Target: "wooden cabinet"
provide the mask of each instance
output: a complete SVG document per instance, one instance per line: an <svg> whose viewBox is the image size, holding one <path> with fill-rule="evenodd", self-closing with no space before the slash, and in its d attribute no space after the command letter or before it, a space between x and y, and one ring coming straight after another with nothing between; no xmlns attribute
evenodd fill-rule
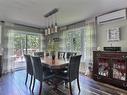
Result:
<svg viewBox="0 0 127 95"><path fill-rule="evenodd" d="M98 81L104 82L124 89L127 89L127 52L113 52L97 51L93 51L93 78Z"/></svg>

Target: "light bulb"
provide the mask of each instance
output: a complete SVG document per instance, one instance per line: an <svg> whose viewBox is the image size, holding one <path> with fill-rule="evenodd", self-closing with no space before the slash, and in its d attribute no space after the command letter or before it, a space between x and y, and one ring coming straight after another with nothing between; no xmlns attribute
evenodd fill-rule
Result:
<svg viewBox="0 0 127 95"><path fill-rule="evenodd" d="M48 27L48 34L50 34L50 27Z"/></svg>
<svg viewBox="0 0 127 95"><path fill-rule="evenodd" d="M58 29L57 24L55 24L54 29L55 27L54 31L57 32L57 27Z"/></svg>
<svg viewBox="0 0 127 95"><path fill-rule="evenodd" d="M48 32L47 28L46 27L45 31L45 35L48 35L47 31Z"/></svg>
<svg viewBox="0 0 127 95"><path fill-rule="evenodd" d="M51 33L54 33L53 24L51 26Z"/></svg>

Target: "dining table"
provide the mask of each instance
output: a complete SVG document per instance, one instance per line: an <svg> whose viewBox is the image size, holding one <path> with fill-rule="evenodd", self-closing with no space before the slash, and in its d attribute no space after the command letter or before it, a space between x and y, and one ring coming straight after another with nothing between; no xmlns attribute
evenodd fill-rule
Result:
<svg viewBox="0 0 127 95"><path fill-rule="evenodd" d="M42 60L41 58L41 61L43 65L44 66L50 69L55 70L59 70L65 68L67 65L68 67L69 61L70 60L64 59L60 59L56 58L52 59L52 57L48 56L46 58L45 56Z"/></svg>
<svg viewBox="0 0 127 95"><path fill-rule="evenodd" d="M68 65L69 64L69 60L65 59L60 59L56 58L52 59L52 57L48 56L47 56L43 58L42 57L41 61L44 67L45 67L49 69L56 75L59 73L60 73L60 71L64 70ZM55 78L52 82L54 83L52 83L54 86L54 90L58 91L58 89L57 89L59 84L63 82L62 81L58 79L57 78L56 76Z"/></svg>

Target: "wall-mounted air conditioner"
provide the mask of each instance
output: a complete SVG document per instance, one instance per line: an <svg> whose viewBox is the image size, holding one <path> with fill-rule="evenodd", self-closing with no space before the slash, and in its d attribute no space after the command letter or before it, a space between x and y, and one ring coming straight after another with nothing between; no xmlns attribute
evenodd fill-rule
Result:
<svg viewBox="0 0 127 95"><path fill-rule="evenodd" d="M110 21L119 20L123 20L127 19L127 10L126 9L123 9L113 12L102 15L97 17L97 23L99 24L103 24Z"/></svg>

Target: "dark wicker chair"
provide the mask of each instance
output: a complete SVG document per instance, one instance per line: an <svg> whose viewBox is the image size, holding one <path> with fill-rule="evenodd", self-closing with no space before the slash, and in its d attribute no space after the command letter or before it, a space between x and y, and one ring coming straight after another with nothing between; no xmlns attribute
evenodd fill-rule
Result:
<svg viewBox="0 0 127 95"><path fill-rule="evenodd" d="M77 53L75 52L71 52L71 56L76 56Z"/></svg>
<svg viewBox="0 0 127 95"><path fill-rule="evenodd" d="M58 59L65 59L65 52L58 52Z"/></svg>
<svg viewBox="0 0 127 95"><path fill-rule="evenodd" d="M66 58L69 59L71 56L71 52L67 52L66 54Z"/></svg>
<svg viewBox="0 0 127 95"><path fill-rule="evenodd" d="M31 77L30 84L29 88L31 88L32 81L33 77L33 69L30 55L24 55L26 62L26 68L27 66L26 73L27 73L26 78L25 84L27 84L28 77L28 73Z"/></svg>
<svg viewBox="0 0 127 95"><path fill-rule="evenodd" d="M66 57L68 59L70 59L71 56L74 56L78 53L72 52L67 52Z"/></svg>
<svg viewBox="0 0 127 95"><path fill-rule="evenodd" d="M70 58L70 62L68 67L68 71L65 73L60 73L56 76L59 78L63 80L67 83L69 82L70 90L70 94L72 95L72 91L71 82L76 79L77 79L77 81L79 92L80 92L79 78L79 67L80 63L81 55L76 55L78 56L73 56Z"/></svg>
<svg viewBox="0 0 127 95"><path fill-rule="evenodd" d="M49 56L49 54L50 53L46 52L46 56Z"/></svg>
<svg viewBox="0 0 127 95"><path fill-rule="evenodd" d="M34 56L36 56L44 58L44 52L34 52Z"/></svg>
<svg viewBox="0 0 127 95"><path fill-rule="evenodd" d="M40 59L40 57L31 57L32 61L33 71L34 78L32 90L33 93L35 83L35 79L38 79L36 80L40 81L40 86L39 95L41 95L42 83L44 81L46 81L54 77L54 74L48 71L48 72L45 70L44 69Z"/></svg>

